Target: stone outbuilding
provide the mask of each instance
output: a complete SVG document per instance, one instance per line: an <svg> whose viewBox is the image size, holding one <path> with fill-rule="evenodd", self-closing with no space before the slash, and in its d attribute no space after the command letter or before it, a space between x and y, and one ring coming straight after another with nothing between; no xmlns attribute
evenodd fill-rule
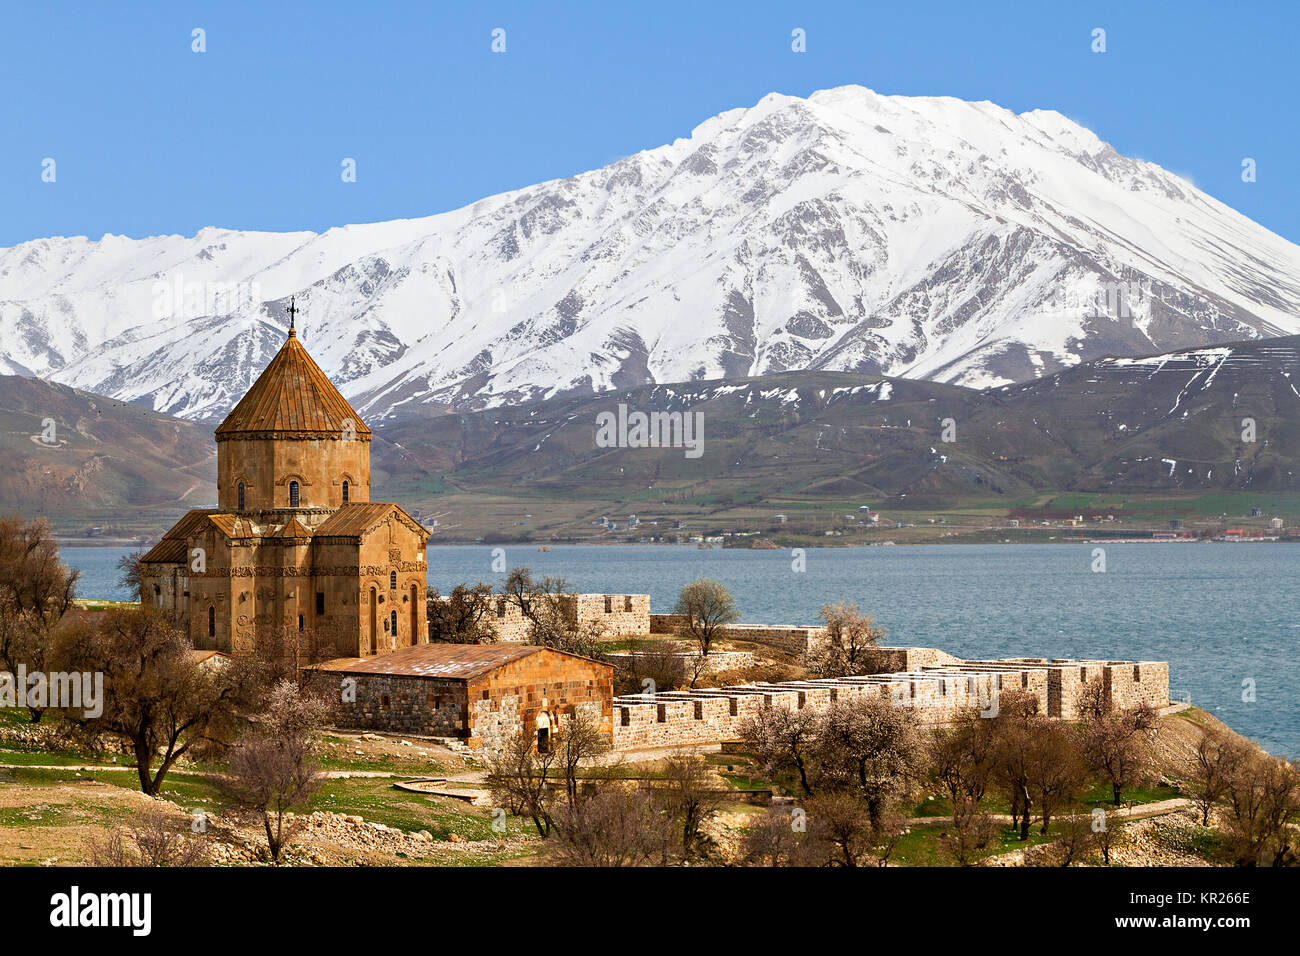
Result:
<svg viewBox="0 0 1300 956"><path fill-rule="evenodd" d="M341 684L342 709L338 726L412 735L460 738L468 747L499 751L523 728L534 737L539 750L545 750L575 713L587 713L597 720L601 733L612 742L613 665L543 647L523 645L426 644L375 657L336 659L313 668Z"/></svg>

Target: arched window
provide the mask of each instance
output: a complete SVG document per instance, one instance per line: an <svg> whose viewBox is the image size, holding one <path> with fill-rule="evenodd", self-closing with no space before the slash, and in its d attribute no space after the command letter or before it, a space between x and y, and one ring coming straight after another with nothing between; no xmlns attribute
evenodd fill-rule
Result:
<svg viewBox="0 0 1300 956"><path fill-rule="evenodd" d="M390 571L390 589L397 589L397 575L396 571Z"/></svg>
<svg viewBox="0 0 1300 956"><path fill-rule="evenodd" d="M215 606L209 606L208 611L208 636L211 638L215 638Z"/></svg>
<svg viewBox="0 0 1300 956"><path fill-rule="evenodd" d="M397 611L393 610L390 617L391 623L391 632L395 638L398 630L398 618Z"/></svg>
<svg viewBox="0 0 1300 956"><path fill-rule="evenodd" d="M290 508L298 508L300 503L300 496L299 483L296 481L291 481L289 485L289 504Z"/></svg>
<svg viewBox="0 0 1300 956"><path fill-rule="evenodd" d="M342 485L342 503L348 503L349 499L349 483L347 480L343 480Z"/></svg>
<svg viewBox="0 0 1300 956"><path fill-rule="evenodd" d="M237 509L241 511L245 510L245 486L243 482L237 484Z"/></svg>

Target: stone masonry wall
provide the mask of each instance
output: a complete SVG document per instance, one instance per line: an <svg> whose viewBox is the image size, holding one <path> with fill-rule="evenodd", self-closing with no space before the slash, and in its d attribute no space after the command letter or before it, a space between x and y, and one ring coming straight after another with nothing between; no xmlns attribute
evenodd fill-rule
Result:
<svg viewBox="0 0 1300 956"><path fill-rule="evenodd" d="M594 622L601 625L603 635L607 637L632 636L647 636L650 632L650 598L648 594L577 594L565 600L568 620L581 624ZM502 643L527 643L532 632L529 623L515 603L503 595L492 595L489 599L489 619L497 631L498 641Z"/></svg>
<svg viewBox="0 0 1300 956"><path fill-rule="evenodd" d="M905 658L938 660L937 665L920 665L916 670L859 677L800 681L642 695L626 695L614 699L614 739L615 749L709 744L738 739L741 724L763 707L785 706L794 709L825 709L831 702L866 697L882 697L900 706L917 707L924 722L939 723L952 719L960 709L973 707L995 715L1000 692L1012 689L1025 690L1038 699L1040 712L1069 719L1077 716L1076 695L1085 682L1101 680L1110 693L1111 707L1126 708L1145 702L1157 707L1168 703L1168 666L1162 662L1120 662L1021 660L968 662L931 649L889 648Z"/></svg>
<svg viewBox="0 0 1300 956"><path fill-rule="evenodd" d="M356 682L356 702L343 705L337 720L338 726L416 735L453 737L463 735L467 726L467 698L465 681L396 675L341 674L340 679L354 677Z"/></svg>

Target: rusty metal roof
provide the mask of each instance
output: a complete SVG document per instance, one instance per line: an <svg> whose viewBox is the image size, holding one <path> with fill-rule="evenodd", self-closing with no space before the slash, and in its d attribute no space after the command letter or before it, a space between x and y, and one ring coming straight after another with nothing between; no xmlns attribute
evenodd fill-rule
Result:
<svg viewBox="0 0 1300 956"><path fill-rule="evenodd" d="M183 563L186 555L186 540L177 538L164 538L140 559L142 563Z"/></svg>
<svg viewBox="0 0 1300 956"><path fill-rule="evenodd" d="M315 529L315 536L350 537L358 537L362 536L383 522L391 513L396 513L401 521L427 540L429 532L394 503L380 502L365 502L343 504Z"/></svg>
<svg viewBox="0 0 1300 956"><path fill-rule="evenodd" d="M319 669L352 673L467 679L478 677L511 662L516 661L548 649L536 646L518 645L439 644L420 645L369 658L341 658L318 665Z"/></svg>
<svg viewBox="0 0 1300 956"><path fill-rule="evenodd" d="M290 329L286 342L240 401L216 430L217 439L251 433L314 433L341 436L350 429L358 439L369 440L370 430L317 365L298 340L294 330Z"/></svg>
<svg viewBox="0 0 1300 956"><path fill-rule="evenodd" d="M295 516L275 533L275 537L283 539L294 539L298 540L311 539L313 532L308 528Z"/></svg>

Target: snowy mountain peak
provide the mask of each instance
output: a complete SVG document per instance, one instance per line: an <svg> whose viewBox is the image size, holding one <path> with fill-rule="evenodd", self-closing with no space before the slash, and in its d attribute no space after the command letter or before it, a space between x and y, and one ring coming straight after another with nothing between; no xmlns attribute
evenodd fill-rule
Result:
<svg viewBox="0 0 1300 956"><path fill-rule="evenodd" d="M0 252L0 370L37 375L192 418L220 419L278 348L288 297L296 294L311 354L363 414L377 422L414 402L470 408L567 390L759 374L794 369L852 370L981 386L1028 380L1103 354L1134 355L1300 331L1300 250L1155 164L1122 156L1087 129L1052 109L1016 114L994 104L941 97L888 96L847 85L801 98L776 93L698 124L689 136L576 176L500 194L438 216L332 228L322 234L246 232L210 227L188 236L39 239Z"/></svg>

